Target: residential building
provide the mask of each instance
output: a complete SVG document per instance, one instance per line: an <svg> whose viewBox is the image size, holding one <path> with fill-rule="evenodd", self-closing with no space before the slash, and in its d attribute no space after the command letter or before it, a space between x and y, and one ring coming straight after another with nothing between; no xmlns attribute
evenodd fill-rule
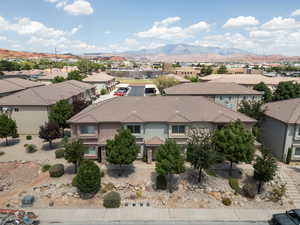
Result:
<svg viewBox="0 0 300 225"><path fill-rule="evenodd" d="M267 77L260 74L240 74L236 75L220 74L212 74L214 75L209 75L204 77L200 77L201 81L219 83L236 83L247 87L252 88L257 84L261 82L264 82L271 90L275 90L277 86L280 82L289 81L291 81L300 82L300 77Z"/></svg>
<svg viewBox="0 0 300 225"><path fill-rule="evenodd" d="M173 96L203 96L219 104L221 104L230 109L237 111L240 105L243 100L250 101L257 101L261 100L263 93L254 90L234 83L209 83L197 82L195 83L189 83L181 84L168 88L164 90L166 95Z"/></svg>
<svg viewBox="0 0 300 225"><path fill-rule="evenodd" d="M47 85L50 84L52 84L53 79L58 76L60 77L64 77L62 78L67 79L69 73L64 70L57 69L53 69L50 71L51 70L46 70L41 73L38 77L36 77L37 80Z"/></svg>
<svg viewBox="0 0 300 225"><path fill-rule="evenodd" d="M187 79L186 79L181 76L174 74L166 74L168 75L164 75L170 78L174 78L175 79L180 83L190 83L191 81Z"/></svg>
<svg viewBox="0 0 300 225"><path fill-rule="evenodd" d="M294 99L286 100L269 103L264 105L263 108L265 111L265 117L262 122L261 129L261 139L262 145L271 150L272 153L278 158L284 161L286 160L288 149L292 147L292 160L300 161L300 98L296 98Z"/></svg>
<svg viewBox="0 0 300 225"><path fill-rule="evenodd" d="M190 128L195 127L212 130L217 129L234 120L241 120L249 129L255 124L255 120L235 111L230 110L223 106L215 103L202 96L157 96L155 97L148 96L144 97L127 97L115 98L96 104L90 106L71 118L68 122L71 127L71 132L72 138L77 138L82 140L84 144L88 146L88 150L85 156L91 159L97 159L100 161L105 161L106 152L105 147L108 139L113 139L118 130L122 127L128 128L136 138L136 143L140 146L139 158L146 156L149 163L155 159L155 153L160 145L164 143L167 138L173 139L185 149Z"/></svg>
<svg viewBox="0 0 300 225"><path fill-rule="evenodd" d="M189 76L196 76L200 75L200 69L198 69L191 67L177 67L173 69L173 73L177 75L182 77Z"/></svg>
<svg viewBox="0 0 300 225"><path fill-rule="evenodd" d="M26 89L34 87L43 86L44 84L39 82L35 82L28 80L27 80L20 78L8 78L6 79L0 79L0 97L6 96Z"/></svg>
<svg viewBox="0 0 300 225"><path fill-rule="evenodd" d="M90 96L94 94L94 86L82 82L72 80L54 84L44 86L36 87L31 88L0 98L0 111L3 113L7 113L10 117L16 121L18 128L18 134L37 134L40 126L48 122L48 115L50 111L52 106L56 103L61 100L67 100L71 103L76 100L81 99L90 99Z"/></svg>
<svg viewBox="0 0 300 225"><path fill-rule="evenodd" d="M111 76L104 72L100 72L102 73L94 73L91 75L90 75L83 79L83 82L87 83L92 84L96 87L96 94L100 94L102 89L105 89L109 91L109 92L115 89L116 83L117 85L115 77Z"/></svg>

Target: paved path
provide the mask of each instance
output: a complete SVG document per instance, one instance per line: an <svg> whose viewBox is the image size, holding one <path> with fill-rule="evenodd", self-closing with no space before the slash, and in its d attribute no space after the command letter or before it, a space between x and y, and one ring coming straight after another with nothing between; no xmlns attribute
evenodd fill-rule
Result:
<svg viewBox="0 0 300 225"><path fill-rule="evenodd" d="M279 170L280 168L280 171L281 177L286 184L286 194L292 199L295 206L295 208L300 208L300 194L298 190L297 189L295 182L294 182L292 177L289 176L287 171L286 165L280 165Z"/></svg>
<svg viewBox="0 0 300 225"><path fill-rule="evenodd" d="M128 96L144 96L145 88L145 86L131 86L130 85L131 89L128 94Z"/></svg>
<svg viewBox="0 0 300 225"><path fill-rule="evenodd" d="M177 208L175 209L153 208L137 208L101 209L57 209L54 208L50 209L41 209L31 210L39 215L39 219L43 222L53 223L54 222L84 222L107 221L154 221L152 220L161 221L233 221L251 221L255 222L260 221L268 221L274 213L282 212L282 211L266 209L238 209L228 208L206 209L181 209Z"/></svg>

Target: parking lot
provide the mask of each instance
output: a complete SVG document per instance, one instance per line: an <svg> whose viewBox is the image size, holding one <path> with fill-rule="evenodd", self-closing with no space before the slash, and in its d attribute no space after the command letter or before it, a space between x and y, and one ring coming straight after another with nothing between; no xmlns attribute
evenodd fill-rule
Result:
<svg viewBox="0 0 300 225"><path fill-rule="evenodd" d="M145 86L130 86L130 90L129 91L128 96L144 96Z"/></svg>

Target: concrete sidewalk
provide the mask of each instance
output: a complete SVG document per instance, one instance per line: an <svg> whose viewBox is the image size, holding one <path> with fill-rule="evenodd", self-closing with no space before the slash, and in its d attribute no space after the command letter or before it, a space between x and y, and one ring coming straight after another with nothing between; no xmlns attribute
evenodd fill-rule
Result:
<svg viewBox="0 0 300 225"><path fill-rule="evenodd" d="M212 209L183 209L145 208L134 208L107 209L37 209L33 211L39 215L40 222L67 222L105 221L134 221L138 220L142 221L149 220L155 220L164 221L168 220L183 221L265 221L269 220L274 213L283 212L283 209L282 211L266 209L228 209L224 208Z"/></svg>

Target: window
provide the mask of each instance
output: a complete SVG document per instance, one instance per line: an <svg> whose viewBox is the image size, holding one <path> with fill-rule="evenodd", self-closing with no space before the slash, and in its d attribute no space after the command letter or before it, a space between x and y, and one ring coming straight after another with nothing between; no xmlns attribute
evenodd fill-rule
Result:
<svg viewBox="0 0 300 225"><path fill-rule="evenodd" d="M127 129L129 129L130 130L132 134L140 134L141 132L141 126L139 125L127 125Z"/></svg>
<svg viewBox="0 0 300 225"><path fill-rule="evenodd" d="M14 108L15 113L16 112L19 112L19 108Z"/></svg>
<svg viewBox="0 0 300 225"><path fill-rule="evenodd" d="M172 134L185 134L185 126L183 125L176 125L172 126Z"/></svg>
<svg viewBox="0 0 300 225"><path fill-rule="evenodd" d="M87 146L87 150L86 150L85 154L90 155L97 155L97 147L95 146Z"/></svg>
<svg viewBox="0 0 300 225"><path fill-rule="evenodd" d="M81 125L80 128L80 133L83 134L95 134L96 132L96 126L90 125Z"/></svg>
<svg viewBox="0 0 300 225"><path fill-rule="evenodd" d="M297 136L300 136L300 125L297 130Z"/></svg>
<svg viewBox="0 0 300 225"><path fill-rule="evenodd" d="M294 155L300 156L300 148L298 147L299 148L295 148Z"/></svg>

